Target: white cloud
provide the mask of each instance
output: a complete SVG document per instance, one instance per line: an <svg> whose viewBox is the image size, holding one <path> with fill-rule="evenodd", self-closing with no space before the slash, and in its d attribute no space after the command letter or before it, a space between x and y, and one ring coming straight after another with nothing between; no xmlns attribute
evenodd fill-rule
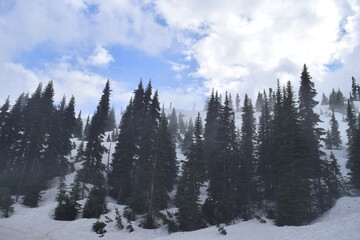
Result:
<svg viewBox="0 0 360 240"><path fill-rule="evenodd" d="M302 1L290 0L271 1L267 0L246 1L214 0L205 2L198 0L185 0L181 1L169 0L156 0L157 11L164 17L171 28L180 29L185 33L189 31L196 36L184 42L188 49L188 58L195 59L199 66L192 76L205 78L205 87L210 88L214 87L222 91L228 90L245 91L251 92L265 87L274 86L276 77L281 77L282 81L293 80L297 84L302 66L305 62L309 67L313 78L318 84L327 74L325 65L337 61L343 61L359 44L359 28L356 24L359 13L359 2L355 0L306 0ZM342 24L347 33L342 38L341 27Z"/></svg>
<svg viewBox="0 0 360 240"><path fill-rule="evenodd" d="M90 56L85 63L90 65L99 66L107 66L110 62L114 62L114 58L112 56L108 51L100 45L95 48L93 55Z"/></svg>

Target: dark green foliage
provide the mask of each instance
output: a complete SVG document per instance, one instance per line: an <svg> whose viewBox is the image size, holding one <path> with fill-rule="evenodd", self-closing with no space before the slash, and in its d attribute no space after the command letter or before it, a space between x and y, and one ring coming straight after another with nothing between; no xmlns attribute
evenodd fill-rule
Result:
<svg viewBox="0 0 360 240"><path fill-rule="evenodd" d="M175 202L178 208L177 217L179 224L179 229L183 231L192 231L206 227L203 214L202 214L199 202L200 187L205 182L205 169L203 151L202 127L200 113L199 113L195 123L195 127L193 133L193 138L191 146L187 156L187 161L183 163L182 170L182 174L179 180Z"/></svg>
<svg viewBox="0 0 360 240"><path fill-rule="evenodd" d="M358 95L359 97L359 91L358 93L359 85L356 84L356 81L354 77L352 77L352 96L354 101L355 101L359 100Z"/></svg>
<svg viewBox="0 0 360 240"><path fill-rule="evenodd" d="M33 182L29 182L29 183L25 185L26 192L24 197L23 199L23 203L25 206L32 207L38 207L38 204L41 199L41 186L38 180L33 180Z"/></svg>
<svg viewBox="0 0 360 240"><path fill-rule="evenodd" d="M101 238L107 231L105 229L106 225L107 227L106 223L103 222L99 220L93 224L92 229L95 232L100 235Z"/></svg>
<svg viewBox="0 0 360 240"><path fill-rule="evenodd" d="M284 116L283 127L283 131L281 141L281 148L279 148L275 168L276 166L276 185L275 189L276 201L276 223L278 226L289 225L301 225L307 223L309 220L309 211L311 204L310 187L310 183L307 178L309 175L309 171L307 161L307 148L301 125L298 111L295 105L292 88L290 82L288 82L283 98L283 112Z"/></svg>
<svg viewBox="0 0 360 240"><path fill-rule="evenodd" d="M213 90L209 100L206 116L204 131L204 151L206 164L207 168L207 172L210 172L210 169L212 164L211 162L216 150L215 151L214 145L215 147L215 140L218 130L219 126L219 122L221 110L221 104L217 93L215 94Z"/></svg>
<svg viewBox="0 0 360 240"><path fill-rule="evenodd" d="M159 227L160 225L157 223L155 214L149 213L147 213L144 217L140 224L140 227L147 229L155 229Z"/></svg>
<svg viewBox="0 0 360 240"><path fill-rule="evenodd" d="M184 120L184 116L181 112L179 113L178 122L179 134L181 135L185 135L186 131L187 128L186 128Z"/></svg>
<svg viewBox="0 0 360 240"><path fill-rule="evenodd" d="M83 124L81 116L81 111L80 111L76 119L74 130L73 134L75 138L82 139L83 135Z"/></svg>
<svg viewBox="0 0 360 240"><path fill-rule="evenodd" d="M261 223L266 223L266 220L265 220L259 216L258 215L254 215L255 219Z"/></svg>
<svg viewBox="0 0 360 240"><path fill-rule="evenodd" d="M182 152L185 156L187 154L190 148L192 142L193 132L193 124L192 119L190 119L187 125L186 131L184 135L184 137L180 145Z"/></svg>
<svg viewBox="0 0 360 240"><path fill-rule="evenodd" d="M255 108L256 112L261 112L261 111L263 104L264 100L263 98L263 94L262 94L259 92L257 96L256 102L255 104Z"/></svg>
<svg viewBox="0 0 360 240"><path fill-rule="evenodd" d="M354 136L356 131L356 119L351 103L350 105L350 101L348 99L347 106L347 113L346 120L348 125L348 129L346 130L348 138L348 146L351 146L353 141Z"/></svg>
<svg viewBox="0 0 360 240"><path fill-rule="evenodd" d="M84 145L84 141L82 141L79 145L77 149L77 154L75 158L76 161L79 162L83 161L84 159L85 154Z"/></svg>
<svg viewBox="0 0 360 240"><path fill-rule="evenodd" d="M359 159L360 153L360 124L357 120L352 120L357 122L355 123L351 123L351 119L349 117L350 114L348 112L348 121L349 127L348 132L349 136L348 151L348 160L346 165L349 170L350 182L352 186L356 189L360 189L360 157Z"/></svg>
<svg viewBox="0 0 360 240"><path fill-rule="evenodd" d="M334 148L338 150L342 148L341 147L342 142L339 130L339 126L338 122L335 117L334 111L332 111L332 116L330 122L331 129L327 131L326 137L326 141L325 141L327 150L328 149L332 149Z"/></svg>
<svg viewBox="0 0 360 240"><path fill-rule="evenodd" d="M111 171L109 175L108 183L110 187L111 194L116 198L118 203L124 203L126 199L128 199L132 190L131 182L132 178L131 174L133 170L134 159L137 149L136 144L133 114L133 103L131 100L122 117L120 125L120 132L117 141L113 158L111 165Z"/></svg>
<svg viewBox="0 0 360 240"><path fill-rule="evenodd" d="M172 191L174 186L177 174L177 168L175 146L171 139L171 136L169 132L166 118L164 114L162 114L159 127L156 138L154 150L149 163L150 163L149 170L151 175L149 180L147 193L149 193L147 207L148 207L147 214L145 221L147 226L157 226L152 224L155 216L158 211L166 207L169 201L168 192Z"/></svg>
<svg viewBox="0 0 360 240"><path fill-rule="evenodd" d="M213 155L209 164L209 180L208 197L203 207L204 213L207 219L210 224L223 223L228 223L234 219L238 214L238 209L237 196L239 196L237 179L239 175L239 151L236 139L234 116L233 110L229 107L229 103L227 95L225 97L225 102L218 121L217 133L216 134ZM209 101L209 107L212 105Z"/></svg>
<svg viewBox="0 0 360 240"><path fill-rule="evenodd" d="M128 222L133 221L137 220L136 219L135 213L128 207L125 207L123 212L123 216L126 220L127 219Z"/></svg>
<svg viewBox="0 0 360 240"><path fill-rule="evenodd" d="M12 206L12 205L14 202L12 199L10 194L7 188L3 187L1 187L0 190L0 217L3 217L8 218L12 214L14 210Z"/></svg>
<svg viewBox="0 0 360 240"><path fill-rule="evenodd" d="M5 102L0 108L0 174L5 170L9 160L8 159L9 157L7 149L11 143L9 141L8 136L9 138L8 133L9 129L6 129L10 126L6 126L9 124L10 114L9 110L10 108L10 102L8 97Z"/></svg>
<svg viewBox="0 0 360 240"><path fill-rule="evenodd" d="M334 109L334 111L338 112L343 113L345 109L344 98L344 97L339 88L338 91L334 92L336 91L333 89L329 97L329 109Z"/></svg>
<svg viewBox="0 0 360 240"><path fill-rule="evenodd" d="M107 193L106 186L102 184L93 187L90 192L87 200L84 207L83 212L83 218L99 218L100 216L108 211L106 205L106 199Z"/></svg>
<svg viewBox="0 0 360 240"><path fill-rule="evenodd" d="M175 216L177 214L173 214L168 211L166 211L166 215L161 213L161 219L163 220L163 224L167 225L168 233L172 233L177 232L179 231L179 227L176 221Z"/></svg>
<svg viewBox="0 0 360 240"><path fill-rule="evenodd" d="M88 142L85 149L83 167L80 171L84 179L81 179L85 182L97 185L102 183L104 177L102 172L105 170L105 166L102 162L102 156L105 151L105 147L101 145L104 139L105 124L108 115L109 109L110 88L109 81L107 81L101 98L96 111L91 120L89 131Z"/></svg>
<svg viewBox="0 0 360 240"><path fill-rule="evenodd" d="M177 116L175 108L173 108L171 115L169 117L169 123L168 127L171 138L173 143L175 144L178 138L179 133L177 120Z"/></svg>
<svg viewBox="0 0 360 240"><path fill-rule="evenodd" d="M224 226L222 226L218 225L217 228L218 228L218 232L222 235L227 235L227 232Z"/></svg>
<svg viewBox="0 0 360 240"><path fill-rule="evenodd" d="M122 222L122 218L120 213L118 209L119 208L115 208L115 215L116 213L115 219L116 223L116 227L121 230L124 229L124 226Z"/></svg>
<svg viewBox="0 0 360 240"><path fill-rule="evenodd" d="M255 166L256 172L256 176L260 179L258 180L259 190L262 196L261 195L261 200L263 200L264 207L266 212L270 209L274 200L274 186L272 174L273 169L271 155L271 126L270 103L264 90L264 100L259 121L257 140L257 147L256 151L257 153L257 157Z"/></svg>
<svg viewBox="0 0 360 240"><path fill-rule="evenodd" d="M85 125L83 133L83 140L87 141L89 137L90 123L90 116L88 115Z"/></svg>
<svg viewBox="0 0 360 240"><path fill-rule="evenodd" d="M241 166L240 170L239 191L239 199L241 207L241 212L242 217L246 220L250 219L253 213L257 196L256 189L255 177L254 172L254 160L255 162L254 153L255 129L255 119L253 115L253 107L251 101L245 93L244 104L242 110L242 121L240 143L240 150ZM263 104L263 98L261 94L261 107Z"/></svg>
<svg viewBox="0 0 360 240"><path fill-rule="evenodd" d="M128 233L134 232L134 229L131 223L132 222L128 222L128 226L127 224L126 229L130 232Z"/></svg>
<svg viewBox="0 0 360 240"><path fill-rule="evenodd" d="M336 200L341 197L349 194L345 180L342 175L340 171L340 166L339 166L336 158L333 153L332 151L330 154L330 161L326 161L326 174L324 179L325 181L326 186L328 189L327 193L328 193L326 200L330 203L328 203L329 208L333 205Z"/></svg>
<svg viewBox="0 0 360 240"><path fill-rule="evenodd" d="M78 193L75 192L79 190L80 189L76 190L76 188L80 188L79 183L75 178L75 182L72 186L72 189L70 193L70 196L67 194L66 185L64 181L66 179L62 176L60 179L59 188L59 192L56 199L58 203L58 204L55 210L54 217L55 220L68 221L76 220L75 219L80 209L80 205L76 201L80 198Z"/></svg>

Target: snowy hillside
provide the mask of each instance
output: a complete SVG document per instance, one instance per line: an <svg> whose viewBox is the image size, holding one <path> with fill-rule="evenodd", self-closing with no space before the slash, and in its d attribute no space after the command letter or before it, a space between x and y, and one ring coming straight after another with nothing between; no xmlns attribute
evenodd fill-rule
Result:
<svg viewBox="0 0 360 240"><path fill-rule="evenodd" d="M155 230L146 230L138 227L139 222L133 222L134 232L130 233L126 230L118 230L113 222L108 223L106 228L107 232L102 239L146 240L155 239L169 240L194 239L203 240L220 239L237 240L241 239L252 240L260 240L264 239L271 240L287 239L302 240L314 240L318 239L335 240L352 240L359 239L360 213L360 197L344 197L339 199L334 207L310 225L298 227L276 227L269 219L265 224L255 220L244 222L238 222L229 226L224 226L228 234L224 236L219 234L216 227L212 227L192 232L181 232L170 234L169 235L165 226ZM58 179L54 179L49 190L45 191L42 198L39 208L27 208L18 203L14 205L14 214L9 218L0 219L0 240L64 240L97 239L100 237L90 229L92 225L97 219L86 219L80 218L74 221L54 221L52 215L57 204L55 199L57 194ZM346 175L347 171L346 166L346 129L347 127L343 114L336 113L336 119L338 120L343 144L342 150L332 150L334 154L337 158L343 174ZM321 114L322 121L321 125L326 131L329 127L329 123L331 111L325 106L317 106L316 111ZM110 211L106 216L112 219L115 219L115 207L122 211L125 206L117 205L114 200L108 198L108 207ZM197 113L193 111L180 111L188 120L191 116L194 119ZM75 174L72 173L66 176L66 183L69 185L74 179ZM241 115L237 113L236 118L236 126L240 125ZM107 152L103 157L103 163L107 165L108 157ZM178 151L178 160L183 160L184 156ZM76 169L80 167L80 164L75 164ZM112 152L116 143L112 143ZM202 116L204 121L205 114L203 111ZM110 143L105 143L106 147L109 147ZM105 222L105 216L100 217ZM75 144L80 143L74 139ZM85 199L79 203L84 204ZM331 152L326 149L328 155ZM257 119L260 115L256 113ZM73 151L73 156L77 152ZM204 199L203 195L200 199Z"/></svg>

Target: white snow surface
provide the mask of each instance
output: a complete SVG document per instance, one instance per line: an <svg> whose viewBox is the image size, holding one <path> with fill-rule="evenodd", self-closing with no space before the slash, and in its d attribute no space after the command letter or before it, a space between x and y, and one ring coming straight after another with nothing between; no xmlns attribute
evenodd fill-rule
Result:
<svg viewBox="0 0 360 240"><path fill-rule="evenodd" d="M105 234L101 239L116 240L150 240L154 239L163 240L186 240L190 239L199 240L225 239L230 240L309 240L360 240L360 197L343 197L337 201L334 207L312 223L306 226L294 227L290 226L278 227L269 219L264 225L256 220L245 221L239 221L229 226L224 226L227 232L225 236L219 234L217 228L213 227L191 232L181 232L169 234L165 226L155 230L148 230L138 227L139 221L132 222L135 231L130 233L126 230L117 230L114 222L108 223ZM97 220L79 218L74 221L53 221L53 213L57 204L55 199L57 194L58 179L56 178L50 182L50 188L44 192L39 208L28 208L18 203L14 204L14 214L9 218L0 218L0 240L85 240L99 239L99 235L91 231L92 224ZM339 123L343 144L343 149L332 151L338 160L342 172L345 177L348 171L345 166L347 157L346 146L347 139L346 134L347 125L342 114L336 112L336 118ZM331 111L325 106L317 106L316 110L321 116L322 122L319 126L328 130ZM114 200L109 198L108 205L109 212L100 218L104 221L106 216L115 219L115 207L122 211L125 206L116 204ZM186 119L196 117L197 111L184 111L178 110L184 114ZM70 185L74 180L75 172L66 176L66 184ZM241 113L236 113L236 125L241 126ZM202 187L201 203L206 199L206 187ZM105 153L103 159L103 163L107 164L109 154ZM177 153L179 161L185 158L178 149ZM111 143L111 154L114 149L116 143ZM171 207L168 211L175 212L176 208ZM201 112L202 117L204 122L205 113ZM109 148L110 143L103 144ZM329 156L330 150L325 150ZM258 119L259 113L254 115ZM76 168L81 167L78 162ZM79 202L84 205L85 200ZM123 218L123 225L127 224ZM73 151L74 156L77 151Z"/></svg>

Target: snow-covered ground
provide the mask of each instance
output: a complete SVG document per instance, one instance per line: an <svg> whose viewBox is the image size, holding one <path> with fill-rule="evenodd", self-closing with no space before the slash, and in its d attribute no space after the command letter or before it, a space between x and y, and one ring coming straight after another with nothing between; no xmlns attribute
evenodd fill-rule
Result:
<svg viewBox="0 0 360 240"><path fill-rule="evenodd" d="M254 220L243 222L238 222L230 226L224 226L228 234L224 236L219 234L216 227L212 227L192 232L183 232L168 234L166 227L162 227L155 230L146 230L138 227L139 222L133 222L134 232L130 233L126 230L117 230L114 222L109 223L106 228L107 232L101 239L116 240L120 239L127 240L149 240L153 239L164 240L183 240L191 239L206 240L217 239L238 240L242 239L251 240L285 240L289 239L298 240L355 240L360 239L360 197L343 197L337 201L336 205L326 213L310 225L298 227L277 227L270 221L264 224ZM52 215L57 204L55 200L57 192L57 179L54 179L49 190L45 191L41 202L39 208L27 208L18 203L14 205L15 211L13 215L9 218L0 219L0 240L85 240L99 239L99 236L91 230L92 225L97 219L84 219L80 218L71 222L53 220ZM343 144L343 150L332 150L338 160L343 174L346 175L347 171L345 166L346 162L346 134L347 124L343 121L344 115L336 112L336 118L339 123ZM327 106L317 106L316 111L321 114L322 123L320 124L326 131L329 127L330 116L331 112ZM108 207L110 211L106 216L115 219L115 208L118 208L122 213L124 206L117 205L112 199L108 199ZM190 117L195 118L197 113L194 111L177 111L184 113L187 120ZM73 181L75 174L73 173L66 176L66 182L68 185ZM241 113L236 113L236 125L240 127L241 121ZM103 162L106 164L108 160L108 154L104 154ZM201 199L203 202L206 192L203 187ZM184 156L178 151L178 160L183 160ZM112 142L111 153L116 145ZM204 122L205 113L201 112ZM255 113L257 119L260 113ZM104 143L108 148L110 143ZM326 150L326 154L330 154L330 151ZM104 216L100 219L105 220ZM84 204L84 200L80 203Z"/></svg>

